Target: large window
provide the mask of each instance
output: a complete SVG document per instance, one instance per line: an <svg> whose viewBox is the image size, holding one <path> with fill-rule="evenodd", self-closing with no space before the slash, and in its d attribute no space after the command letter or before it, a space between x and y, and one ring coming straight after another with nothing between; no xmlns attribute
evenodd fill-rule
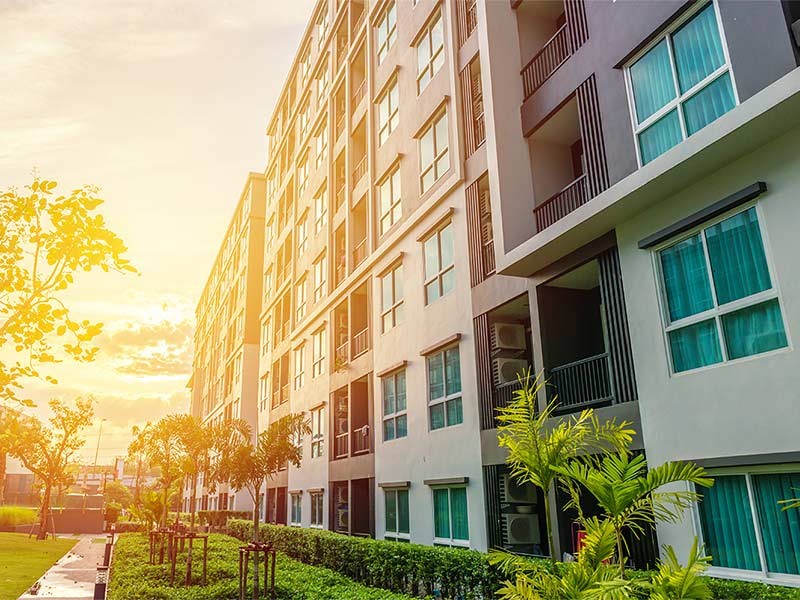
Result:
<svg viewBox="0 0 800 600"><path fill-rule="evenodd" d="M315 145L315 169L318 170L325 166L325 160L327 156L328 140L328 134L327 123L323 123L317 132L314 143Z"/></svg>
<svg viewBox="0 0 800 600"><path fill-rule="evenodd" d="M298 222L296 229L297 229L296 233L297 253L298 257L302 255L307 250L308 230L308 221L307 214L304 214Z"/></svg>
<svg viewBox="0 0 800 600"><path fill-rule="evenodd" d="M314 208L315 233L321 232L327 223L327 196L324 184L317 193L313 200Z"/></svg>
<svg viewBox="0 0 800 600"><path fill-rule="evenodd" d="M302 504L302 493L293 493L290 495L291 501L290 524L296 526L301 526Z"/></svg>
<svg viewBox="0 0 800 600"><path fill-rule="evenodd" d="M433 487L434 520L434 545L447 545L466 546L469 542L469 534L466 487Z"/></svg>
<svg viewBox="0 0 800 600"><path fill-rule="evenodd" d="M323 492L310 492L311 506L311 517L310 526L316 528L320 528L323 526L324 500Z"/></svg>
<svg viewBox="0 0 800 600"><path fill-rule="evenodd" d="M305 354L305 345L301 345L293 350L294 374L294 389L297 390L301 388L304 384Z"/></svg>
<svg viewBox="0 0 800 600"><path fill-rule="evenodd" d="M662 292L662 302L666 333L673 372L686 371L786 347L788 343L779 302L767 259L757 210L755 206L704 227L681 240L659 251L658 260Z"/></svg>
<svg viewBox="0 0 800 600"><path fill-rule="evenodd" d="M402 264L398 264L387 273L381 277L381 315L382 331L384 333L394 327L402 320L403 310L403 291Z"/></svg>
<svg viewBox="0 0 800 600"><path fill-rule="evenodd" d="M383 15L377 25L376 30L377 62L381 63L394 43L396 38L397 29L396 18L396 7L395 2L391 2L385 10Z"/></svg>
<svg viewBox="0 0 800 600"><path fill-rule="evenodd" d="M313 283L314 287L313 296L313 300L315 303L322 299L325 293L326 281L326 267L325 254L323 253L313 264Z"/></svg>
<svg viewBox="0 0 800 600"><path fill-rule="evenodd" d="M780 501L797 497L800 489L800 467L778 469L768 467L731 471L714 474L714 486L697 490L703 496L698 508L704 543L715 567L749 571L759 571L765 574L800 575L800 511L796 508L784 510Z"/></svg>
<svg viewBox="0 0 800 600"><path fill-rule="evenodd" d="M396 77L389 85L378 101L377 119L378 129L378 146L382 145L397 126L399 119L399 87Z"/></svg>
<svg viewBox="0 0 800 600"><path fill-rule="evenodd" d="M326 328L324 326L312 334L312 377L317 377L325 372L325 361L327 341Z"/></svg>
<svg viewBox="0 0 800 600"><path fill-rule="evenodd" d="M443 24L440 12L428 23L417 44L417 87L418 95L425 88L436 73L440 70L444 63L444 47Z"/></svg>
<svg viewBox="0 0 800 600"><path fill-rule="evenodd" d="M402 369L382 378L383 406L383 440L387 441L407 436L406 372Z"/></svg>
<svg viewBox="0 0 800 600"><path fill-rule="evenodd" d="M632 115L640 162L646 164L689 136L698 131L734 107L737 102L719 21L714 2L710 2L686 20L680 21L673 29L627 69L627 77L632 100Z"/></svg>
<svg viewBox="0 0 800 600"><path fill-rule="evenodd" d="M306 152L299 160L297 174L297 179L298 181L297 186L298 196L302 195L307 185L309 175L308 152Z"/></svg>
<svg viewBox="0 0 800 600"><path fill-rule="evenodd" d="M459 424L463 422L461 387L460 360L458 347L455 346L427 356L429 418L430 429L434 430Z"/></svg>
<svg viewBox="0 0 800 600"><path fill-rule="evenodd" d="M455 285L454 251L453 228L452 223L448 222L440 228L423 242L424 250L425 303L429 304L453 290Z"/></svg>
<svg viewBox="0 0 800 600"><path fill-rule="evenodd" d="M448 121L447 112L444 111L434 119L423 133L419 141L420 163L420 180L421 192L425 193L449 168L448 133Z"/></svg>
<svg viewBox="0 0 800 600"><path fill-rule="evenodd" d="M384 179L378 186L378 198L380 215L379 222L379 229L380 235L384 235L395 223L399 221L402 215L401 183L400 174L400 164L398 163L391 172Z"/></svg>
<svg viewBox="0 0 800 600"><path fill-rule="evenodd" d="M385 539L409 541L409 502L408 489L384 489L385 509Z"/></svg>
<svg viewBox="0 0 800 600"><path fill-rule="evenodd" d="M307 286L307 279L305 275L296 284L296 316L295 322L298 323L303 320L306 314Z"/></svg>
<svg viewBox="0 0 800 600"><path fill-rule="evenodd" d="M325 418L325 411L324 406L321 406L311 411L311 457L314 458L322 456L324 444Z"/></svg>

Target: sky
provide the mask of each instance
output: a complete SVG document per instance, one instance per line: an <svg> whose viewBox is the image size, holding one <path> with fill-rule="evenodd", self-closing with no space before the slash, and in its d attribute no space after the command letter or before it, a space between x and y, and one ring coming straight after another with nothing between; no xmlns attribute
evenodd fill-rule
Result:
<svg viewBox="0 0 800 600"><path fill-rule="evenodd" d="M100 209L109 225L129 246L129 257L142 275L92 274L78 278L67 298L75 317L104 322L104 332L97 340L101 354L90 364L63 363L48 371L60 380L58 386L31 380L24 391L37 401L41 415L50 397L95 396L97 413L81 458L92 461L99 436L99 463L107 462L126 452L132 426L189 408L186 384L191 373L194 309L249 171L264 171L267 145L265 129L313 6L309 0L0 0L0 190L29 185L34 171L43 179L56 180L65 191L87 183L99 186L106 202Z"/></svg>

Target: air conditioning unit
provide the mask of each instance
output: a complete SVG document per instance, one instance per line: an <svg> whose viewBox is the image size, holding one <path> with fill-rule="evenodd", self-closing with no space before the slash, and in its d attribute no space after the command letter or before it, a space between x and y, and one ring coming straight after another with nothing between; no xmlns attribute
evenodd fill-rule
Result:
<svg viewBox="0 0 800 600"><path fill-rule="evenodd" d="M525 350L526 346L526 341L525 328L522 324L496 323L493 326L493 332L494 348L502 350Z"/></svg>
<svg viewBox="0 0 800 600"><path fill-rule="evenodd" d="M534 515L521 514L505 514L503 517L505 524L507 543L512 545L521 544L539 544L541 541L538 522L538 516Z"/></svg>
<svg viewBox="0 0 800 600"><path fill-rule="evenodd" d="M800 47L800 18L792 23L791 27L794 37L795 42L798 47Z"/></svg>
<svg viewBox="0 0 800 600"><path fill-rule="evenodd" d="M503 486L501 496L501 502L516 502L535 503L537 499L536 496L536 491L533 485L529 483L521 484L514 479L510 474L503 474Z"/></svg>
<svg viewBox="0 0 800 600"><path fill-rule="evenodd" d="M494 370L496 383L500 385L518 381L518 375L524 374L528 367L528 362L523 359L498 358L494 360Z"/></svg>

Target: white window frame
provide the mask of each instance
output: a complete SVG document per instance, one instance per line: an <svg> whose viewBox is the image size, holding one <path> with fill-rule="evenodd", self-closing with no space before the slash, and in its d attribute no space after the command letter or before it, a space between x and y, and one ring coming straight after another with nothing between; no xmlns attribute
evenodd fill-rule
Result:
<svg viewBox="0 0 800 600"><path fill-rule="evenodd" d="M261 355L263 356L267 354L269 347L270 323L270 318L268 317L262 321L261 328Z"/></svg>
<svg viewBox="0 0 800 600"><path fill-rule="evenodd" d="M311 459L323 456L324 452L325 432L325 405L323 404L310 411L311 415Z"/></svg>
<svg viewBox="0 0 800 600"><path fill-rule="evenodd" d="M455 268L455 248L452 249L453 260L450 264L444 265L442 261L442 232L448 227L453 227L452 220L447 220L438 226L435 231L425 238L422 242L423 268L424 275L423 282L423 290L425 305L427 306L445 296L443 288L443 279L446 274ZM433 237L437 237L438 269L436 273L430 274L424 272L427 267L425 257L425 244ZM429 300L427 293L428 285L438 281L439 295L435 300ZM455 239L453 236L453 244L455 244ZM453 288L455 290L455 281Z"/></svg>
<svg viewBox="0 0 800 600"><path fill-rule="evenodd" d="M320 49L324 44L326 40L329 27L329 12L327 6L324 5L318 17L316 25L317 33L317 45Z"/></svg>
<svg viewBox="0 0 800 600"><path fill-rule="evenodd" d="M376 51L377 63L381 64L394 44L397 36L397 25L396 4L393 0L386 8L381 18L376 27ZM380 39L382 32L385 36L382 42ZM390 19L391 15L394 18L392 23Z"/></svg>
<svg viewBox="0 0 800 600"><path fill-rule="evenodd" d="M315 196L314 199L314 219L315 225L314 230L316 234L320 233L327 224L327 216L328 212L327 205L327 192L326 187L324 184Z"/></svg>
<svg viewBox="0 0 800 600"><path fill-rule="evenodd" d="M382 413L382 425L381 436L384 443L390 442L406 438L408 433L401 437L397 437L397 419L402 416L406 416L406 426L408 429L408 422L407 409L408 405L407 390L407 379L406 382L406 407L400 411L396 410L396 406L398 391L398 378L401 374L405 379L407 375L404 367L381 377ZM385 392L384 384L387 380L391 380L394 391L395 401L395 411L391 413L385 413L385 399L383 396ZM395 437L391 439L386 439L385 434L385 423L388 421L394 421Z"/></svg>
<svg viewBox="0 0 800 600"><path fill-rule="evenodd" d="M380 277L381 295L381 329L382 333L386 333L398 325L402 321L397 316L398 309L401 309L404 302L404 295L401 293L398 298L397 281L399 277L402 282L403 272L403 264L400 262L393 266L385 273ZM392 288L392 304L389 306L383 306L384 288L387 284L387 279ZM386 316L391 316L391 327L385 327ZM401 282L401 291L404 292L404 286Z"/></svg>
<svg viewBox="0 0 800 600"><path fill-rule="evenodd" d="M328 135L327 122L324 122L319 128L315 137L315 169L318 170L323 167L327 157L328 143Z"/></svg>
<svg viewBox="0 0 800 600"><path fill-rule="evenodd" d="M308 287L307 276L304 274L297 282L295 289L295 298L296 302L295 313L295 322L298 323L302 321L306 315L307 301L307 293Z"/></svg>
<svg viewBox="0 0 800 600"><path fill-rule="evenodd" d="M324 525L324 492L320 491L309 493L311 500L311 519L310 528L322 529ZM314 503L317 498L319 499L319 506L315 508ZM313 520L315 513L318 519L318 523Z"/></svg>
<svg viewBox="0 0 800 600"><path fill-rule="evenodd" d="M319 72L316 82L317 88L317 103L318 107L322 107L323 103L327 101L328 97L328 87L330 83L329 66L327 58Z"/></svg>
<svg viewBox="0 0 800 600"><path fill-rule="evenodd" d="M449 143L449 128L448 112L445 108L436 113L419 137L418 144L420 172L419 178L421 194L425 194L450 168ZM430 135L433 149L433 157L429 164L423 164L423 157L422 146L425 140ZM439 140L436 132L437 126L443 118L445 121L445 140ZM433 171L433 179L426 188L424 181L425 176L431 171ZM446 167L442 168L441 161L446 161Z"/></svg>
<svg viewBox="0 0 800 600"><path fill-rule="evenodd" d="M444 65L444 57L438 68L434 64L445 51L444 34L444 21L440 9L428 22L423 29L415 44L417 56L417 92L419 96L434 77ZM441 29L441 36L442 44L434 49L433 44L433 30L438 27ZM425 65L420 71L420 53L425 52Z"/></svg>
<svg viewBox="0 0 800 600"><path fill-rule="evenodd" d="M660 35L634 56L624 67L624 71L630 116L636 151L637 163L639 168L643 167L639 137L641 133L677 107L678 115L683 141L689 138L686 128L683 104L726 73L729 73L735 103L734 107L741 104L733 72L726 38L717 0L710 0L706 2L698 2L677 19ZM713 4L725 63L681 95L672 41L672 34L709 4ZM664 106L642 122L638 123L632 80L630 72L632 66L641 58L666 39L675 93L675 97Z"/></svg>
<svg viewBox="0 0 800 600"><path fill-rule="evenodd" d="M290 525L298 527L301 526L302 518L302 492L292 492L290 495ZM297 513L295 516L295 509L297 509Z"/></svg>
<svg viewBox="0 0 800 600"><path fill-rule="evenodd" d="M302 196L307 186L309 177L309 160L308 151L305 152L298 161L297 172L297 192L298 196Z"/></svg>
<svg viewBox="0 0 800 600"><path fill-rule="evenodd" d="M377 199L379 218L379 235L383 237L402 217L402 188L401 179L400 162L398 162L384 177L377 186ZM384 193L388 193L390 199L388 208L384 211L383 202Z"/></svg>
<svg viewBox="0 0 800 600"><path fill-rule="evenodd" d="M754 360L789 351L793 348L783 301L780 293L761 206L758 201L751 201L704 222L657 246L652 249L652 259L656 277L658 302L662 320L663 342L667 359L669 374L673 377L678 377L731 364ZM722 305L718 304L716 291L704 230L751 208L755 209L772 288ZM677 244L699 234L703 249L707 274L714 308L674 321L670 321L667 293L660 257L661 252ZM729 359L721 322L723 316L741 309L777 298L788 344L781 348L734 359ZM714 318L722 357L720 362L679 372L675 372L669 338L669 332Z"/></svg>
<svg viewBox="0 0 800 600"><path fill-rule="evenodd" d="M326 255L324 252L312 263L313 271L313 281L314 285L313 296L313 302L315 303L321 300L325 296L327 280Z"/></svg>
<svg viewBox="0 0 800 600"><path fill-rule="evenodd" d="M399 121L399 84L396 75L387 86L376 102L377 140L378 147L381 147L389 138L392 132L397 128ZM382 109L385 104L386 120L381 120Z"/></svg>
<svg viewBox="0 0 800 600"><path fill-rule="evenodd" d="M384 511L387 510L386 496L390 494L394 494L395 498L396 513L395 520L395 529L393 530L386 529L385 532L384 538L398 539L403 540L410 540L410 522L411 518L410 493L408 487L393 487L389 488L384 488ZM409 528L409 533L399 532L400 511L399 508L399 492L406 492L406 496L408 500ZM386 520L384 517L384 525Z"/></svg>
<svg viewBox="0 0 800 600"><path fill-rule="evenodd" d="M461 380L461 361L459 344L453 344L438 350L429 354L425 357L426 377L427 415L428 425L429 432L439 431L464 424L463 413L464 404L463 397L463 384ZM430 398L430 359L441 356L443 371L442 371L444 395L436 398ZM446 352L453 349L457 350L458 355L459 365L459 392L448 393L447 384L447 371ZM460 423L448 423L447 402L456 400L461 399L462 419ZM445 424L441 427L435 429L431 427L430 408L440 404L444 405L444 413Z"/></svg>
<svg viewBox="0 0 800 600"><path fill-rule="evenodd" d="M302 388L305 382L305 344L303 343L293 349L294 379L293 377L294 390L298 390Z"/></svg>
<svg viewBox="0 0 800 600"><path fill-rule="evenodd" d="M453 529L452 500L450 490L455 489L464 489L467 503L467 528L471 536L471 528L469 525L469 495L467 485L461 484L456 485L441 485L431 486L431 503L433 511L433 545L470 548L470 540L455 539L452 537ZM450 538L440 538L435 536L435 526L436 520L434 496L434 490L441 490L448 489L448 511Z"/></svg>
<svg viewBox="0 0 800 600"><path fill-rule="evenodd" d="M312 334L312 378L315 378L325 373L325 364L327 344L327 331L326 326L323 326Z"/></svg>
<svg viewBox="0 0 800 600"><path fill-rule="evenodd" d="M269 379L269 372L263 374L260 378L259 410L264 411L269 405L269 400L271 392L270 384Z"/></svg>
<svg viewBox="0 0 800 600"><path fill-rule="evenodd" d="M754 488L752 479L754 475L800 472L800 463L782 463L778 464L719 468L706 470L710 477L729 475L741 475L745 476L754 533L758 550L759 558L762 567L761 571L755 571L710 565L707 571L708 576L747 580L756 580L766 583L800 586L800 576L769 571L767 563ZM691 511L693 528L700 547L705 545L704 533L702 527L700 515L700 506L695 502ZM695 486L688 484L690 491L702 491Z"/></svg>
<svg viewBox="0 0 800 600"><path fill-rule="evenodd" d="M305 211L302 216L298 221L296 226L297 232L296 234L297 252L298 257L306 251L308 238L308 217Z"/></svg>

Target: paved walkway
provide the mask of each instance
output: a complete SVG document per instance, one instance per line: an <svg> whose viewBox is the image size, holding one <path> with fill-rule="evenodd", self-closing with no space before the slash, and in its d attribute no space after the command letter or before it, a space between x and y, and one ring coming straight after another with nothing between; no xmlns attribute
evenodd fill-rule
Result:
<svg viewBox="0 0 800 600"><path fill-rule="evenodd" d="M39 598L46 598L50 600L92 600L97 570L97 566L103 564L105 544L105 538L98 534L83 534L76 536L80 539L75 546L52 566L38 581L38 590L35 594L25 593L18 600L35 600ZM103 543L94 543L92 539L103 539Z"/></svg>

